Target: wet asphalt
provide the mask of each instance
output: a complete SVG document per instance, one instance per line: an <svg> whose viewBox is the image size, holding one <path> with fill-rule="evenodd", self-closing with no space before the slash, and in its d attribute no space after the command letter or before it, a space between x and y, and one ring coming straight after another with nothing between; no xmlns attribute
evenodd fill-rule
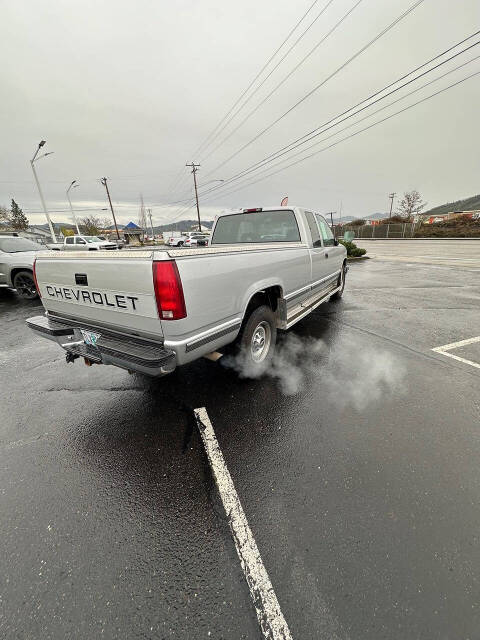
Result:
<svg viewBox="0 0 480 640"><path fill-rule="evenodd" d="M474 639L480 637L480 430L479 369L430 351L435 347L480 335L480 286L478 269L376 260L352 263L343 300L325 304L294 328L296 350L286 349L277 371L259 380L247 380L213 362L202 360L157 381L109 367L67 364L60 348L31 334L23 320L42 311L38 303L21 302L14 292L0 290L1 347L0 428L0 564L0 636L9 639L177 638L260 639L261 634L218 495L190 410L205 405L283 612L295 639ZM480 362L478 344L462 348L462 357Z"/></svg>

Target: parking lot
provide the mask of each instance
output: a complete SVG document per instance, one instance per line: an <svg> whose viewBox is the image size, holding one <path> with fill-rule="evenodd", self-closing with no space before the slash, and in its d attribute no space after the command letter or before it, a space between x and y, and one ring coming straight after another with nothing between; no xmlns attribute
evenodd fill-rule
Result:
<svg viewBox="0 0 480 640"><path fill-rule="evenodd" d="M0 448L2 553L0 631L5 639L183 638L258 639L262 636L215 483L193 416L193 409L205 406L293 639L348 640L426 638L474 640L480 627L480 514L479 425L480 339L480 242L379 242L360 241L375 258L351 264L343 300L322 305L294 328L280 346L281 360L270 376L257 380L242 379L218 363L201 360L157 381L110 367L67 364L61 348L30 333L23 320L42 311L40 302L20 301L15 292L0 290L1 347Z"/></svg>

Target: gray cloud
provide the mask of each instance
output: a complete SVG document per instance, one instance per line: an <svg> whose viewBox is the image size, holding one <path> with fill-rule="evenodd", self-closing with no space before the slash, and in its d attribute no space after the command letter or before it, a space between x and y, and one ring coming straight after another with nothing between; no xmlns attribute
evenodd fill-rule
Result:
<svg viewBox="0 0 480 640"><path fill-rule="evenodd" d="M153 209L155 222L164 223L179 213L179 205L163 206L167 203L191 196L191 177L186 170L178 188L172 193L170 186L193 152L238 97L312 0L291 3L245 0L240 3L215 0L129 1L84 2L1 0L0 11L2 64L0 114L2 150L0 157L0 205L14 197L37 223L43 220L28 161L41 137L55 153L37 163L49 209L66 209L65 189L73 178L82 183L73 195L77 206L104 208L107 204L98 178L108 175L120 222L137 219L140 193ZM432 205L478 192L478 170L476 136L479 84L478 78L287 171L231 195L215 195L201 204L206 218L226 207L276 204L288 193L291 203L312 206L321 211L337 210L342 202L344 214L363 215L387 209L387 193L417 188ZM328 119L473 31L480 14L477 0L453 4L448 0L427 0L390 33L247 150L208 178L206 174L283 112L411 4L413 0L365 0L344 23L253 117L217 152L202 163L198 181L228 177ZM335 0L292 54L258 93L259 100L284 76L354 2L350 0ZM68 219L68 213L53 212L54 221ZM480 69L477 61L462 74Z"/></svg>

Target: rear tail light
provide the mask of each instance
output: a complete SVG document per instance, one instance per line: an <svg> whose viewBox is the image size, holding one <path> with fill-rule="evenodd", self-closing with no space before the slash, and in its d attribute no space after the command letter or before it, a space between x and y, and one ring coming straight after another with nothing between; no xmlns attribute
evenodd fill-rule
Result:
<svg viewBox="0 0 480 640"><path fill-rule="evenodd" d="M182 285L177 265L174 261L153 261L153 281L156 300L159 317L163 320L177 320L187 317Z"/></svg>
<svg viewBox="0 0 480 640"><path fill-rule="evenodd" d="M34 259L33 268L33 277L35 285L36 290L39 297L41 298L41 295L40 290L38 284L36 273L36 258Z"/></svg>

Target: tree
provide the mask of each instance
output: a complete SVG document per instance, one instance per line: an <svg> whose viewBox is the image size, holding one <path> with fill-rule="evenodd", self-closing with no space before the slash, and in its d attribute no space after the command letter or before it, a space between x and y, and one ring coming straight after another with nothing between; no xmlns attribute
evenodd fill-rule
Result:
<svg viewBox="0 0 480 640"><path fill-rule="evenodd" d="M71 228L63 227L61 227L61 233L62 233L64 237L71 236L75 235L75 231Z"/></svg>
<svg viewBox="0 0 480 640"><path fill-rule="evenodd" d="M101 227L101 220L97 217L93 215L89 216L86 216L79 221L86 235L97 235Z"/></svg>
<svg viewBox="0 0 480 640"><path fill-rule="evenodd" d="M0 206L0 223L6 224L9 225L10 223L10 216L9 212L6 207Z"/></svg>
<svg viewBox="0 0 480 640"><path fill-rule="evenodd" d="M104 218L99 218L99 229L104 231L108 231L112 225L112 220L108 217L102 217Z"/></svg>
<svg viewBox="0 0 480 640"><path fill-rule="evenodd" d="M416 189L409 192L405 192L403 197L401 201L399 202L397 210L399 215L403 218L410 219L414 214L418 214L425 207L427 203L422 200L420 193Z"/></svg>
<svg viewBox="0 0 480 640"><path fill-rule="evenodd" d="M10 219L10 224L14 230L25 230L29 227L29 223L28 219L13 198L11 202Z"/></svg>

